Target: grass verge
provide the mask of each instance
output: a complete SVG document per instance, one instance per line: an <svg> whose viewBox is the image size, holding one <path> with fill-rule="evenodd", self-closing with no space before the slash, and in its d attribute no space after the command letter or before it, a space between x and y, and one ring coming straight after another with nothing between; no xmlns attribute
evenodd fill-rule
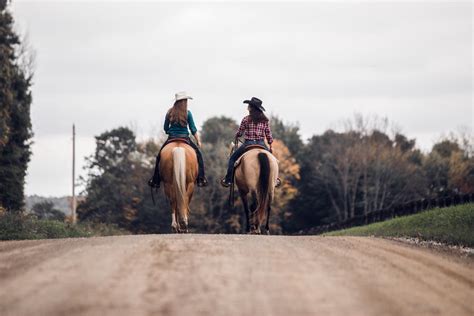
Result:
<svg viewBox="0 0 474 316"><path fill-rule="evenodd" d="M327 233L323 236L366 236L389 237L413 237L425 240L431 240L453 245L458 245L474 247L474 203L445 208L439 208L408 216L400 217L394 219L365 226L355 227L349 229Z"/></svg>
<svg viewBox="0 0 474 316"><path fill-rule="evenodd" d="M128 232L111 225L91 223L80 223L76 225L54 220L40 220L35 217L30 215L12 214L7 213L0 216L0 240L20 240L43 239L66 238L103 236L120 235L128 234Z"/></svg>

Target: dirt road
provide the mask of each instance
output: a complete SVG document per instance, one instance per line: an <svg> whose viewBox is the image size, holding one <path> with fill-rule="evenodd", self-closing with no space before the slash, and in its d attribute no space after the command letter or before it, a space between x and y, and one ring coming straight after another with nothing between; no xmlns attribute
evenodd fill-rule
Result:
<svg viewBox="0 0 474 316"><path fill-rule="evenodd" d="M0 242L0 315L249 315L474 315L474 267L471 263L454 259L422 249L412 248L395 242L373 238L317 237L280 237L225 235L148 235L82 239L12 242Z"/></svg>

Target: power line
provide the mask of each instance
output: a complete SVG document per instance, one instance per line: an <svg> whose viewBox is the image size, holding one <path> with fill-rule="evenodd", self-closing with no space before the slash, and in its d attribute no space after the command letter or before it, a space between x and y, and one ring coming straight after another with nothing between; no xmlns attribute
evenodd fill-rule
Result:
<svg viewBox="0 0 474 316"><path fill-rule="evenodd" d="M71 213L71 219L73 224L76 224L77 219L76 216L76 206L77 208L75 189L75 134L76 136L75 128L75 124L73 124L72 130L73 134L72 159L72 192Z"/></svg>

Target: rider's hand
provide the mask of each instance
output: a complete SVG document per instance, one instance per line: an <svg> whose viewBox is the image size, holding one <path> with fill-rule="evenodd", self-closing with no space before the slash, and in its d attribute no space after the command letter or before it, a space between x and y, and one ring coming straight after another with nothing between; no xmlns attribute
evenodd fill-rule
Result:
<svg viewBox="0 0 474 316"><path fill-rule="evenodd" d="M196 133L193 135L196 141L196 145L200 148L201 148L201 144L202 146L199 135L200 134Z"/></svg>

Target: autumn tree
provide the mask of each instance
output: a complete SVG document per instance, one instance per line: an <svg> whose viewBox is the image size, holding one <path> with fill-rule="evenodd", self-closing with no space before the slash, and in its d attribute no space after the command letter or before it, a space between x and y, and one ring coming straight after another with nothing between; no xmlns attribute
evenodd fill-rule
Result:
<svg viewBox="0 0 474 316"><path fill-rule="evenodd" d="M276 116L272 116L270 119L271 127L274 138L278 139L285 144L291 153L296 159L301 152L304 146L302 139L301 139L299 126L297 124L289 123L285 123L283 120Z"/></svg>
<svg viewBox="0 0 474 316"><path fill-rule="evenodd" d="M137 149L137 145L134 133L130 129L121 127L104 133L96 137L96 149L94 154L86 160L89 162L87 166L88 172L86 191L87 197L85 201L78 206L78 215L81 220L92 220L117 224L128 229L137 215L137 207L140 201L138 197L143 182L136 179L138 175L137 171L140 167L142 162L140 153Z"/></svg>
<svg viewBox="0 0 474 316"><path fill-rule="evenodd" d="M204 123L202 127L201 132L202 141L212 145L221 144L226 144L227 147L235 138L235 134L239 126L237 122L231 118L222 116L220 117L214 117L207 119Z"/></svg>
<svg viewBox="0 0 474 316"><path fill-rule="evenodd" d="M330 130L319 136L312 136L302 155L301 180L298 187L299 193L294 202L294 206L298 211L299 223L303 226L315 226L326 223L344 221L359 215L363 215L410 201L421 198L426 190L426 186L421 171L421 153L415 149L415 140L408 140L404 135L397 133L391 138L386 132L388 126L385 121L375 121L371 123L357 117L350 124L346 124L346 130L342 132Z"/></svg>
<svg viewBox="0 0 474 316"><path fill-rule="evenodd" d="M138 153L133 161L137 166L134 171L134 175L131 180L136 188L136 212L130 229L135 232L140 233L167 233L171 232L171 212L168 201L164 195L163 191L154 192L154 199L156 204L154 204L151 196L152 192L146 183L148 179L152 176L155 163L155 158L159 151L163 143L163 139L159 138L151 138L145 141L138 142L137 149Z"/></svg>
<svg viewBox="0 0 474 316"><path fill-rule="evenodd" d="M434 145L431 151L425 158L423 162L423 170L426 178L429 184L429 196L433 198L449 196L451 194L469 194L474 193L474 158L472 154L472 135L467 134L460 137L453 135L443 138Z"/></svg>
<svg viewBox="0 0 474 316"><path fill-rule="evenodd" d="M214 117L203 123L202 131L204 160L210 185L206 189L197 189L191 208L191 220L197 231L216 233L242 233L245 228L245 218L240 200L236 197L236 203L234 208L228 208L229 190L220 187L220 181L226 172L227 164L231 149L230 142L234 137L238 124L232 119L224 117ZM283 233L283 222L288 220L289 211L288 205L296 193L295 183L299 180L299 166L289 149L278 137L274 144L274 155L279 159L280 175L283 181L283 186L276 190L276 195L271 214L271 232L276 233Z"/></svg>
<svg viewBox="0 0 474 316"><path fill-rule="evenodd" d="M272 212L270 216L270 231L274 234L280 234L284 232L287 221L290 220L292 215L290 202L294 199L297 193L296 184L300 179L300 167L295 158L282 140L276 139L273 145L273 152L279 163L279 174L282 184L279 188L275 189L275 197L272 206Z"/></svg>
<svg viewBox="0 0 474 316"><path fill-rule="evenodd" d="M209 182L209 186L204 189L197 190L191 206L191 216L190 221L192 221L197 231L215 233L238 233L242 231L243 224L238 207L234 209L229 208L228 199L229 190L222 188L220 182L226 172L228 159L231 151L231 142L234 140L238 125L236 121L227 117L212 117L205 121L202 127L201 132L203 142L203 146L202 150L206 168L206 172Z"/></svg>

